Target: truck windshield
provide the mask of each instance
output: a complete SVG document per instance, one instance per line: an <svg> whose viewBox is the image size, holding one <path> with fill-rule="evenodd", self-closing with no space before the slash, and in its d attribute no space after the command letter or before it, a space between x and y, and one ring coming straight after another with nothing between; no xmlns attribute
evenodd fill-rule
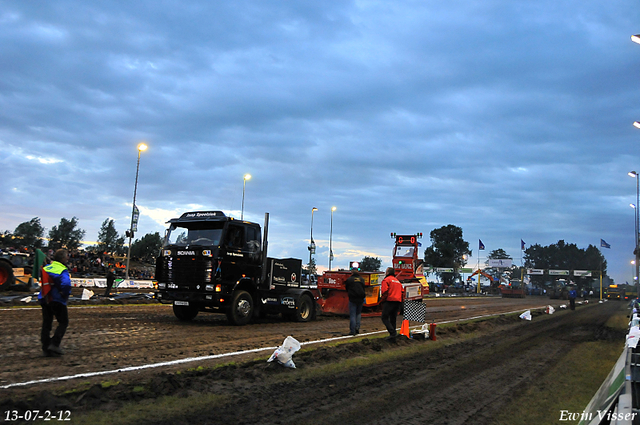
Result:
<svg viewBox="0 0 640 425"><path fill-rule="evenodd" d="M223 230L221 229L201 229L190 227L170 227L167 237L165 245L171 245L186 246L191 245L218 246L220 243L221 237Z"/></svg>
<svg viewBox="0 0 640 425"><path fill-rule="evenodd" d="M395 256L398 257L408 257L412 258L413 257L414 247L412 246L397 246Z"/></svg>

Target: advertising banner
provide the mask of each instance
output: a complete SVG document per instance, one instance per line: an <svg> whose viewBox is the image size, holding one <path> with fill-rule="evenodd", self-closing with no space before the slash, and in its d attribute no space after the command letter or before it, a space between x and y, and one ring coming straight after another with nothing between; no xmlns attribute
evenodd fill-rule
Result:
<svg viewBox="0 0 640 425"><path fill-rule="evenodd" d="M153 281L149 280L132 280L116 279L114 283L114 288L123 289L152 289L155 287ZM75 278L71 278L71 283L73 287L91 287L106 288L106 278L93 278L89 279Z"/></svg>
<svg viewBox="0 0 640 425"><path fill-rule="evenodd" d="M492 268L510 268L512 265L512 259L489 259L488 262L488 266Z"/></svg>
<svg viewBox="0 0 640 425"><path fill-rule="evenodd" d="M94 279L88 279L70 278L72 287L91 287L95 286L94 281Z"/></svg>

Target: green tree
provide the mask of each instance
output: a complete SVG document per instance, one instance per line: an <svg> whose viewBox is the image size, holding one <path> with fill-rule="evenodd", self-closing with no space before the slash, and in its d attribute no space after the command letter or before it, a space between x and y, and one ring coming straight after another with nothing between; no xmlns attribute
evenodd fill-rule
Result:
<svg viewBox="0 0 640 425"><path fill-rule="evenodd" d="M524 251L524 262L526 268L561 270L585 270L592 271L594 275L599 275L600 269L606 277L607 263L598 248L592 245L585 249L580 249L574 244L567 244L564 240L560 240L555 244L544 246L537 244L531 246ZM579 289L590 286L592 279L596 276L588 277L578 277L574 276L570 278L577 284ZM534 275L530 278L536 285L543 286L548 277L538 275Z"/></svg>
<svg viewBox="0 0 640 425"><path fill-rule="evenodd" d="M13 236L11 232L7 230L1 233L0 234L0 247L5 248L10 246L11 245L12 237Z"/></svg>
<svg viewBox="0 0 640 425"><path fill-rule="evenodd" d="M492 285L491 286L492 290L496 290L500 283L500 277L505 273L511 276L514 268L513 266L507 269L506 268L502 268L488 267L483 271L493 277ZM489 264L489 260L496 260L500 259L505 260L507 259L512 260L512 256L511 258L504 249L499 248L490 252L487 257L485 264L487 267Z"/></svg>
<svg viewBox="0 0 640 425"><path fill-rule="evenodd" d="M487 259L512 259L512 257L507 254L503 249L500 248L495 250L491 251L487 257ZM487 263L485 264L488 264L488 260Z"/></svg>
<svg viewBox="0 0 640 425"><path fill-rule="evenodd" d="M314 258L311 258L311 260L307 267L303 267L303 273L309 275L316 275L317 273L317 266Z"/></svg>
<svg viewBox="0 0 640 425"><path fill-rule="evenodd" d="M125 237L119 235L115 227L114 220L107 218L102 224L98 236L98 248L100 252L108 252L117 255L122 255L124 252L124 245Z"/></svg>
<svg viewBox="0 0 640 425"><path fill-rule="evenodd" d="M53 226L49 233L49 241L48 248L55 249L64 248L68 250L76 250L79 246L86 233L85 231L76 227L78 224L78 219L74 216L70 221L65 218L62 218L58 226Z"/></svg>
<svg viewBox="0 0 640 425"><path fill-rule="evenodd" d="M360 269L363 271L369 271L373 272L376 271L380 271L380 268L382 264L382 260L381 259L377 257L373 257L365 256L360 262Z"/></svg>
<svg viewBox="0 0 640 425"><path fill-rule="evenodd" d="M15 238L15 242L19 247L40 248L44 245L43 244L44 229L38 217L33 217L30 221L19 224L14 231L13 234Z"/></svg>
<svg viewBox="0 0 640 425"><path fill-rule="evenodd" d="M150 263L154 263L155 259L158 255L163 243L160 233L156 232L147 234L139 240L137 239L131 244L131 256L139 259L144 262Z"/></svg>
<svg viewBox="0 0 640 425"><path fill-rule="evenodd" d="M458 269L466 265L465 255L471 255L468 242L464 241L463 237L463 233L461 228L450 224L437 229L432 230L430 234L432 245L425 250L425 263L430 266L435 267ZM456 271L452 273L438 273L445 284L450 285L459 277L459 273Z"/></svg>

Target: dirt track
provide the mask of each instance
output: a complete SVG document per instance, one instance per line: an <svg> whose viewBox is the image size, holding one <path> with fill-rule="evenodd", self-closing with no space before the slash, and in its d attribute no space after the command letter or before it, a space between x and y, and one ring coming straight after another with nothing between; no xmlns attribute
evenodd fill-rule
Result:
<svg viewBox="0 0 640 425"><path fill-rule="evenodd" d="M179 423L327 423L486 423L512 393L543 372L576 341L596 338L606 320L621 303L610 302L602 305L592 305L531 322L503 318L477 325L459 325L448 330L449 334L479 325L489 336L430 351L428 359L422 354L402 358L397 362L356 368L343 375L289 382L286 386L274 378L294 372L260 362L237 369L218 369L215 376L166 375L171 370L230 362L230 358L97 378L93 382L115 379L125 382L153 382L150 397L166 394L186 395L204 392L232 394L231 402L215 409L216 413L195 413L193 418L171 418ZM64 341L65 357L52 359L40 357L38 344L39 310L0 310L3 326L1 363L0 386L55 376L61 376L240 350L280 345L288 334L302 342L339 336L348 330L347 318L322 316L313 323L294 323L273 319L242 327L230 327L222 315L201 315L192 323L177 322L170 307L155 305L73 308L70 313L71 326ZM499 312L517 311L549 304L549 299L532 297L525 299L465 299L429 300L427 318L438 322ZM389 342L369 338L341 348L322 348L294 357L299 370L396 347ZM0 398L15 400L79 384L68 381L0 389ZM93 394L98 402L104 397L112 400L120 390L119 398L142 397L139 393L132 396L130 387L120 386L112 395ZM363 318L362 333L384 330L378 317ZM95 408L87 399L77 405L67 400L58 402L80 411ZM430 344L407 341L398 344Z"/></svg>

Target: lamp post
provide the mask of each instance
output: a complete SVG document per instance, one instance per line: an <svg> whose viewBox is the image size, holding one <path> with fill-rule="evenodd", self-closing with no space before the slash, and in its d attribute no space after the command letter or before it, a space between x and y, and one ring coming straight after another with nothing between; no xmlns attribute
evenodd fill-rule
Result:
<svg viewBox="0 0 640 425"><path fill-rule="evenodd" d="M316 207L312 207L311 221L310 242L310 244L308 248L310 253L309 258L309 276L311 273L311 266L312 256L315 252L316 247L315 243L313 239L313 220L314 212L318 210ZM310 275L309 278L310 280Z"/></svg>
<svg viewBox="0 0 640 425"><path fill-rule="evenodd" d="M245 197L245 191L246 181L251 179L251 175L249 174L245 174L243 177L243 188L242 203L241 216L241 220L243 220L244 201Z"/></svg>
<svg viewBox="0 0 640 425"><path fill-rule="evenodd" d="M634 209L634 217L635 239L635 245L634 256L637 261L638 255L638 213L637 204L630 203L630 207ZM638 270L637 267L635 272L634 279L634 283L637 284L638 280Z"/></svg>
<svg viewBox="0 0 640 425"><path fill-rule="evenodd" d="M631 40L636 43L640 44L640 34L636 34L638 35L633 35L631 36Z"/></svg>
<svg viewBox="0 0 640 425"><path fill-rule="evenodd" d="M147 150L147 145L144 143L140 143L137 148L138 150L137 160L136 173L134 188L133 203L131 220L130 227L128 234L129 240L126 266L125 279L129 280L129 269L131 253L131 247L132 239L134 235L134 231L137 231L137 224L139 212L137 210L136 203L136 199L138 179L139 172L140 156L141 152Z"/></svg>
<svg viewBox="0 0 640 425"><path fill-rule="evenodd" d="M329 271L331 271L333 258L332 245L332 237L333 217L333 212L337 209L334 205L331 209L331 217L330 236L330 244L329 263Z"/></svg>
<svg viewBox="0 0 640 425"><path fill-rule="evenodd" d="M639 246L640 216L640 211L638 211L638 205L640 205L640 176L636 171L632 171L627 174L631 177L635 177L636 181L636 203L634 207L635 219L634 241L635 247L634 255L635 257L635 283L637 287L640 283L639 278L639 268L640 264L639 259Z"/></svg>

